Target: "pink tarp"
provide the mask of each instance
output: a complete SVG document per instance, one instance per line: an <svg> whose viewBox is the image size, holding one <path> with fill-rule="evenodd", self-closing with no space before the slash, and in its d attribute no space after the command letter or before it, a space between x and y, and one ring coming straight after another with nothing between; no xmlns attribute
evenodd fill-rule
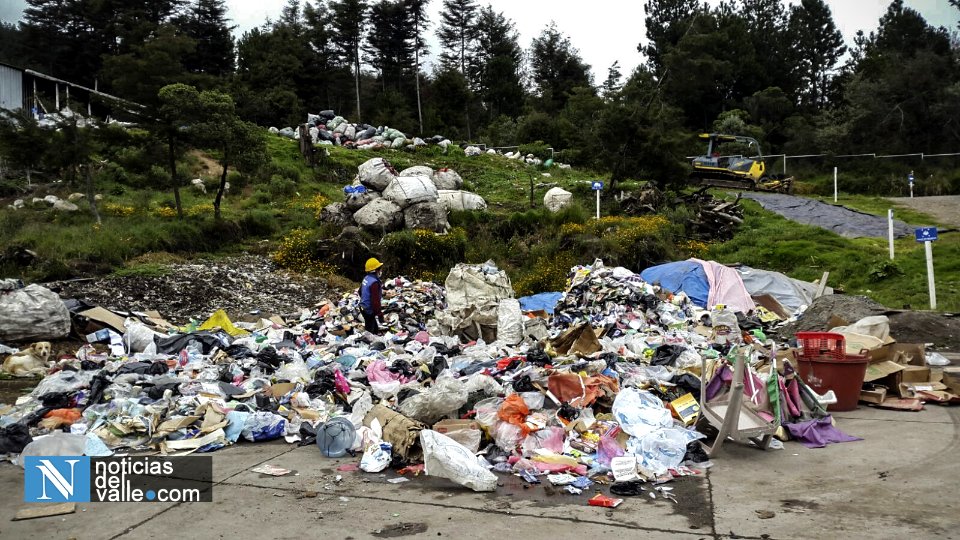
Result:
<svg viewBox="0 0 960 540"><path fill-rule="evenodd" d="M722 304L735 311L746 313L754 309L755 303L748 292L738 272L734 269L712 261L707 261L691 258L690 260L702 264L709 283L709 293L707 305L711 308L718 304Z"/></svg>

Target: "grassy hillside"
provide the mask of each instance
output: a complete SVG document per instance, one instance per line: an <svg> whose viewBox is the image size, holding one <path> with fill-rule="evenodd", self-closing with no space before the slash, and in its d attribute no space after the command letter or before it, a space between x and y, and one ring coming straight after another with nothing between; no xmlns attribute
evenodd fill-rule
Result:
<svg viewBox="0 0 960 540"><path fill-rule="evenodd" d="M456 213L449 218L453 229L448 236L409 230L365 239L375 255L386 258L393 271L442 281L449 266L461 261L480 262L491 259L509 272L519 294L562 289L569 266L590 263L596 258L638 270L653 263L696 256L781 271L799 279L813 280L829 269L831 285L850 293L865 294L892 307L925 308L927 295L922 247L909 238L897 241L897 260L889 262L884 239L846 239L822 230L789 222L745 200L745 222L731 242L708 245L688 237L684 224L690 215L684 207L665 207L657 216L621 217L615 200L603 200L603 220L594 220L593 196L588 182L599 177L588 171L551 169L546 172L497 156L466 157L457 147L444 154L436 146L416 151L372 152L329 148L330 156L313 170L303 163L295 142L278 137L269 137L270 165L263 177L250 180L231 172L232 188L223 205L224 220L213 220L214 175L203 168L204 159L193 159L191 172L209 182L206 195L188 187L182 190L186 219L176 220L172 192L136 187L100 178L96 189L105 196L100 205L103 222L98 227L84 202L76 214L53 214L43 203L16 211L5 208L12 199L0 200L0 276L39 281L96 273L161 273L165 263L202 254L229 254L247 250L272 255L278 262L297 270L343 275L338 258L325 256L317 250L318 241L336 236L341 230L318 222L319 211L327 203L343 199L342 187L353 180L358 165L372 157L386 157L399 170L415 165L453 168L465 179L465 188L482 194L490 206L482 213ZM935 246L940 308L960 311L960 234L948 233ZM535 189L533 210L530 206L530 183L555 183L574 193L575 205L556 215L541 208L546 185ZM845 197L844 204L883 215L889 202L873 197ZM37 188L24 199L52 194L65 198L80 188L53 184ZM931 222L927 216L898 210L898 217L909 222ZM38 258L29 265L16 260L21 248L34 251ZM622 189L637 188L638 182L626 182Z"/></svg>

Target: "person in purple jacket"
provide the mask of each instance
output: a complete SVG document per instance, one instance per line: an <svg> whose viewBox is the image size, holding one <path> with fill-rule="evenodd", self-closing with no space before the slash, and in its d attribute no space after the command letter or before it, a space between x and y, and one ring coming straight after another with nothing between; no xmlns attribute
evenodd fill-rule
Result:
<svg viewBox="0 0 960 540"><path fill-rule="evenodd" d="M383 323L382 300L382 284L380 279L382 263L375 258L371 258L366 261L365 268L366 274L362 282L360 290L360 306L365 328L369 332L375 334L379 334L379 324Z"/></svg>

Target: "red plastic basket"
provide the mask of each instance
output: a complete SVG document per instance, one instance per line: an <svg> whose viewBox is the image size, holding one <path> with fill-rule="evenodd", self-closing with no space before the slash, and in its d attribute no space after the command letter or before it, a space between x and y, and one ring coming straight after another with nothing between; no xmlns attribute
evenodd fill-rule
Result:
<svg viewBox="0 0 960 540"><path fill-rule="evenodd" d="M835 333L825 332L797 332L796 337L801 357L810 359L819 358L827 358L837 360L841 360L845 359L845 339L843 335Z"/></svg>

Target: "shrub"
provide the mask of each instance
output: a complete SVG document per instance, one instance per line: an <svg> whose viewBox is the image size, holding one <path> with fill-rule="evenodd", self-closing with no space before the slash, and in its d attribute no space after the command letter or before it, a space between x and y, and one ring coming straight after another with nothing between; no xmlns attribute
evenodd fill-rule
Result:
<svg viewBox="0 0 960 540"><path fill-rule="evenodd" d="M551 150L549 145L541 140L538 140L532 143L523 144L519 145L519 152L523 155L533 154L536 157L544 161L553 157Z"/></svg>
<svg viewBox="0 0 960 540"><path fill-rule="evenodd" d="M239 222L240 227L246 236L269 236L279 231L280 227L278 222L272 211L267 210L257 209L253 209L242 216Z"/></svg>

